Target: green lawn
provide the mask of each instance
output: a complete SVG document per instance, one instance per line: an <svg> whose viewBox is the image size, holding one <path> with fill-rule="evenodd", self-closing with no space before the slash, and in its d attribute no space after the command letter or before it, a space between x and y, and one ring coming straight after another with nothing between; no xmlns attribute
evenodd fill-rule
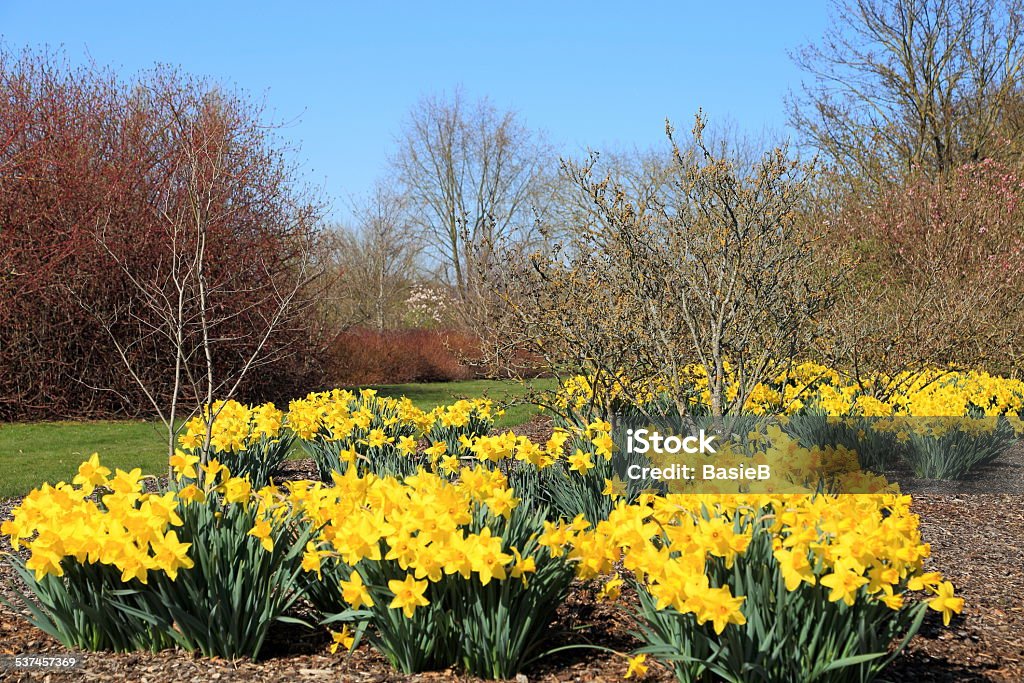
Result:
<svg viewBox="0 0 1024 683"><path fill-rule="evenodd" d="M0 424L0 498L23 495L44 481L55 482L73 477L80 462L97 451L106 467L128 469L139 466L147 474L162 474L166 465L166 434L159 423L139 421L93 421L87 422L11 423ZM419 408L427 409L462 398L486 396L502 404L525 396L526 388L514 382L478 380L462 382L390 385L375 387L382 396L409 396ZM528 421L536 412L536 408L529 405L511 406L496 425L503 428ZM538 380L534 386L549 388L554 384L549 380Z"/></svg>

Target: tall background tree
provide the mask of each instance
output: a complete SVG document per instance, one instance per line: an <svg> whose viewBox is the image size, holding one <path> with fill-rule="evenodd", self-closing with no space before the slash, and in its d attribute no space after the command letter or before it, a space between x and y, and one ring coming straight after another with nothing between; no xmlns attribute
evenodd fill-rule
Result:
<svg viewBox="0 0 1024 683"><path fill-rule="evenodd" d="M331 249L331 270L338 274L328 294L331 304L330 319L338 331L353 326L367 326L379 331L403 327L406 323L409 301L418 285L425 278L422 260L423 244L415 229L408 198L383 183L379 183L370 196L354 207L354 223L350 225L335 225L328 237Z"/></svg>
<svg viewBox="0 0 1024 683"><path fill-rule="evenodd" d="M850 370L880 393L892 392L894 376L908 380L927 365L980 365L1012 374L1022 368L1014 331L1022 324L1021 290L1024 286L1020 209L1024 130L1020 113L1024 62L1024 12L1019 0L835 0L832 26L824 37L793 55L811 79L788 102L790 120L804 144L821 158L826 169L802 218L834 256L857 264L838 292L837 304L823 324L827 329L822 352L832 363Z"/></svg>
<svg viewBox="0 0 1024 683"><path fill-rule="evenodd" d="M485 99L471 102L459 89L450 97L427 97L420 101L409 115L393 163L399 186L408 199L424 242L460 304L466 306L482 298L478 273L491 257L491 244L506 239L528 240L534 225L533 210L542 199L544 174L550 160L548 147L537 134L528 129L514 112L500 110Z"/></svg>
<svg viewBox="0 0 1024 683"><path fill-rule="evenodd" d="M1009 115L1019 107L1024 50L1024 14L1021 0L841 0L833 4L833 25L823 38L800 49L793 56L809 77L802 90L788 99L789 121L813 148L836 167L876 184L917 170L935 178L963 164L990 158L1019 160L1021 146L1012 143L1016 118Z"/></svg>

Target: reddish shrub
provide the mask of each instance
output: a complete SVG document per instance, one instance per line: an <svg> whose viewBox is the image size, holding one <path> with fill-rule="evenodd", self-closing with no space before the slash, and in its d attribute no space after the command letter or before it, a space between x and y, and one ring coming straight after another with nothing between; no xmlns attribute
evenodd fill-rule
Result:
<svg viewBox="0 0 1024 683"><path fill-rule="evenodd" d="M456 330L406 329L380 331L363 328L353 328L338 335L330 349L326 372L331 383L344 386L420 382L453 381L469 379L486 374L462 359L476 357L477 342L471 334Z"/></svg>
<svg viewBox="0 0 1024 683"><path fill-rule="evenodd" d="M315 219L304 220L307 211L280 142L267 132L258 107L209 83L160 69L129 82L91 66L75 70L50 56L27 53L19 58L0 51L0 420L92 417L149 411L149 405L127 370L111 338L116 336L139 375L163 403L173 387L174 352L161 320L130 280L147 283L148 301L174 301L174 257L185 238L171 229L172 216L189 216L193 187L202 187L202 205L207 212L204 259L211 338L217 340L216 371L219 378L233 376L258 347L264 362L240 389L241 399L283 394L297 375L295 358L317 360L320 354L310 351L309 321L294 316L280 321L264 347L258 346L261 331L273 317L272 298L292 277L299 249L316 230ZM198 311L182 306L190 334L181 344L191 351ZM218 170L203 174L190 186L189 168ZM188 361L196 371L203 355L195 352Z"/></svg>

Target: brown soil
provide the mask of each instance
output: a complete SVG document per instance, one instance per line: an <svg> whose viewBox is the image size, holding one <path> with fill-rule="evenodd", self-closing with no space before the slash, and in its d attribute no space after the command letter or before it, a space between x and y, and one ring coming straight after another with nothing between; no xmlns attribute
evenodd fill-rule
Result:
<svg viewBox="0 0 1024 683"><path fill-rule="evenodd" d="M923 534L932 547L931 565L951 579L966 601L965 612L946 629L937 613L930 613L921 632L884 677L899 682L1024 681L1024 496L1007 494L930 493L915 495L914 507L920 516ZM329 654L326 637L284 625L272 632L263 662L210 660L173 650L154 654L84 654L84 668L65 673L0 671L0 680L181 681L424 681L475 681L452 670L408 676L397 674L382 657L364 645L348 658ZM631 626L617 609L595 603L588 587L576 586L551 629L550 646L590 643L625 652L639 645L630 635ZM580 648L553 655L520 676L519 681L620 681L625 670L625 658ZM57 642L27 624L20 614L0 603L0 656L18 654L59 654L67 651ZM9 565L0 562L0 596L11 599L18 584ZM543 441L550 432L550 423L542 417L515 430ZM281 478L315 477L311 462L291 462ZM646 680L671 680L666 670L652 667ZM7 518L18 500L0 501L0 520ZM0 552L11 550L5 539L0 540Z"/></svg>

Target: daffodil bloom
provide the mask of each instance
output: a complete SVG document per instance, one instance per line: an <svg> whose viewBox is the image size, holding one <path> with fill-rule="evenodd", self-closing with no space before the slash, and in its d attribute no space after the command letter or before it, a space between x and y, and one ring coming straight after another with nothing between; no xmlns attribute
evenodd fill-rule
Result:
<svg viewBox="0 0 1024 683"><path fill-rule="evenodd" d="M71 483L81 486L85 495L90 495L96 486L105 486L107 483L107 478L111 473L110 469L100 465L98 453L92 453L89 459L80 465L77 474Z"/></svg>
<svg viewBox="0 0 1024 683"><path fill-rule="evenodd" d="M252 490L251 485L247 479L235 477L232 477L223 484L224 495L226 500L230 503L241 503L248 502L250 498Z"/></svg>
<svg viewBox="0 0 1024 683"><path fill-rule="evenodd" d="M611 459L612 455L612 451L614 447L614 443L609 433L604 432L592 439L592 443L595 447L597 455L604 457L606 459Z"/></svg>
<svg viewBox="0 0 1024 683"><path fill-rule="evenodd" d="M59 577L64 575L64 571L61 565L62 554L41 544L29 544L32 554L25 564L26 568L32 570L36 581L42 581L44 577L50 574Z"/></svg>
<svg viewBox="0 0 1024 683"><path fill-rule="evenodd" d="M141 490L140 480L142 476L141 468L135 468L128 472L116 468L114 479L109 482L109 487L114 493L121 494L128 494L135 493Z"/></svg>
<svg viewBox="0 0 1024 683"><path fill-rule="evenodd" d="M951 620L952 613L958 614L962 613L964 602L963 598L955 597L953 584L948 581L943 581L933 589L937 596L929 600L928 605L931 609L938 611L942 613L944 625L948 626Z"/></svg>
<svg viewBox="0 0 1024 683"><path fill-rule="evenodd" d="M573 455L569 456L568 461L570 466L568 470L578 472L583 476L589 471L594 468L594 463L590 454L585 452L578 448Z"/></svg>
<svg viewBox="0 0 1024 683"><path fill-rule="evenodd" d="M372 598L364 583L362 578L358 571L353 571L348 580L343 580L339 583L342 590L343 599L349 604L352 609L359 609L362 607L372 607L374 603Z"/></svg>
<svg viewBox="0 0 1024 683"><path fill-rule="evenodd" d="M501 488L495 490L492 494L483 500L493 514L508 518L512 510L520 503L519 498L515 497L513 489L507 488Z"/></svg>
<svg viewBox="0 0 1024 683"><path fill-rule="evenodd" d="M308 572L316 572L318 579L322 579L322 559L327 553L318 549L314 541L307 542L301 565L302 570Z"/></svg>
<svg viewBox="0 0 1024 683"><path fill-rule="evenodd" d="M270 553L273 549L272 528L271 523L267 520L263 519L257 521L254 527L246 534L252 536L259 540L263 548Z"/></svg>
<svg viewBox="0 0 1024 683"><path fill-rule="evenodd" d="M433 444L429 447L425 449L424 453L433 460L435 460L446 453L447 453L447 444L442 441Z"/></svg>
<svg viewBox="0 0 1024 683"><path fill-rule="evenodd" d="M626 483L616 476L612 479L604 479L604 487L602 491L602 495L608 496L613 498L617 498L625 495L626 491Z"/></svg>
<svg viewBox="0 0 1024 683"><path fill-rule="evenodd" d="M191 484L181 489L177 494L177 497L181 500L188 502L196 502L201 503L206 501L206 493L195 485Z"/></svg>
<svg viewBox="0 0 1024 683"><path fill-rule="evenodd" d="M200 465L200 469L206 474L208 486L210 482L215 482L220 475L224 475L225 477L229 477L230 473L227 467L216 458L210 458L206 464Z"/></svg>
<svg viewBox="0 0 1024 683"><path fill-rule="evenodd" d="M848 561L840 561L835 564L832 572L824 576L819 580L820 584L830 589L829 600L835 602L841 600L846 604L852 606L855 601L858 589L868 583L868 579L864 577L853 569Z"/></svg>
<svg viewBox="0 0 1024 683"><path fill-rule="evenodd" d="M627 679L635 677L644 677L649 669L648 665L645 664L647 657L645 654L639 654L629 659L627 671L623 677Z"/></svg>
<svg viewBox="0 0 1024 683"><path fill-rule="evenodd" d="M742 625L746 623L746 619L740 609L745 599L744 597L733 597L728 587L706 589L700 597L700 608L697 615L699 624L711 620L715 634L721 634L728 624Z"/></svg>
<svg viewBox="0 0 1024 683"><path fill-rule="evenodd" d="M380 448L386 444L390 444L392 441L391 437L387 436L382 429L371 429L365 441L365 443L371 448Z"/></svg>
<svg viewBox="0 0 1024 683"><path fill-rule="evenodd" d="M514 562L510 571L511 578L520 578L524 587L528 585L528 581L527 574L535 573L537 570L536 562L533 556L522 557L517 548L511 548L514 558Z"/></svg>
<svg viewBox="0 0 1024 683"><path fill-rule="evenodd" d="M814 586L817 580L809 561L806 553L793 551L781 548L774 551L774 556L777 562L787 590L794 591L800 584L805 582Z"/></svg>
<svg viewBox="0 0 1024 683"><path fill-rule="evenodd" d="M429 605L429 601L424 595L429 582L416 580L414 576L410 574L403 580L389 580L388 585L389 590L395 595L388 607L392 609L401 609L407 618L412 618L416 608Z"/></svg>
<svg viewBox="0 0 1024 683"><path fill-rule="evenodd" d="M352 648L354 643L354 636L348 626L344 626L341 632L331 632L332 641L329 650L332 654L336 653L339 647L349 652Z"/></svg>
<svg viewBox="0 0 1024 683"><path fill-rule="evenodd" d="M942 582L942 575L937 572L927 572L920 575L911 577L908 583L908 588L913 591L918 591L928 589L937 589Z"/></svg>
<svg viewBox="0 0 1024 683"><path fill-rule="evenodd" d="M904 605L904 599L902 595L897 595L892 592L892 588L887 586L884 590L882 595L879 599L889 608L895 610L901 609Z"/></svg>
<svg viewBox="0 0 1024 683"><path fill-rule="evenodd" d="M459 471L461 464L457 455L446 455L441 458L438 464L438 468L442 471L449 474L455 474Z"/></svg>
<svg viewBox="0 0 1024 683"><path fill-rule="evenodd" d="M607 581L602 586L598 593L598 600L612 602L616 601L621 596L621 589L624 583L617 573Z"/></svg>
<svg viewBox="0 0 1024 683"><path fill-rule="evenodd" d="M192 544L179 542L176 532L171 530L163 538L153 545L153 562L157 568L163 571L174 581L177 577L178 570L182 568L189 569L194 566L193 560L186 555Z"/></svg>
<svg viewBox="0 0 1024 683"><path fill-rule="evenodd" d="M195 467L200 461L199 457L180 450L176 450L174 455L170 457L169 463L177 476L195 480L197 477L197 472Z"/></svg>

